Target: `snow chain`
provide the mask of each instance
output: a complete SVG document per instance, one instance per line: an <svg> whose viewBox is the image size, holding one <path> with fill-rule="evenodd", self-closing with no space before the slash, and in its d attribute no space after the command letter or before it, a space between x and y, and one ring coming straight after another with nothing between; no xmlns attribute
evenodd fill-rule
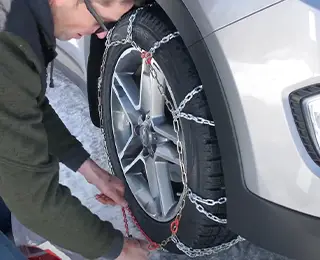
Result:
<svg viewBox="0 0 320 260"><path fill-rule="evenodd" d="M183 190L181 195L182 201L181 205L177 214L171 225L171 236L164 240L159 244L152 241L142 230L129 208L123 209L124 221L126 225L126 232L128 233L128 226L125 212L128 211L134 222L149 242L150 244L150 249L158 249L165 250L164 248L171 240L177 247L180 250L190 257L195 257L209 255L217 253L226 250L245 239L239 236L235 239L229 242L211 248L195 249L188 247L181 242L177 235L179 228L179 224L182 217L182 212L185 206L187 197L194 204L199 212L205 215L210 219L216 222L223 224L227 223L227 219L222 219L206 211L202 204L209 206L214 206L218 204L226 204L227 198L223 197L218 200L204 199L192 192L187 183L187 174L183 150L183 145L179 134L181 126L180 121L180 117L197 123L211 126L215 126L214 122L206 119L182 112L187 103L196 95L202 91L203 87L199 86L186 95L176 110L172 103L167 97L165 93L165 88L161 83L158 78L156 70L152 67L152 61L153 55L162 45L167 43L173 39L180 36L179 32L171 33L158 42L154 43L153 47L148 52L139 47L133 39L133 25L137 15L145 6L135 10L129 18L129 24L127 30L127 35L125 39L111 42L112 37L115 26L109 31L106 40L106 47L103 56L98 83L98 103L101 131L104 138L104 147L108 157L108 164L111 172L114 174L107 148L106 139L106 134L103 127L102 86L103 77L109 48L121 45L130 44L136 49L141 52L141 57L150 67L151 76L158 82L158 89L165 101L166 106L173 116L173 122L174 130L177 135L177 147L182 175Z"/></svg>

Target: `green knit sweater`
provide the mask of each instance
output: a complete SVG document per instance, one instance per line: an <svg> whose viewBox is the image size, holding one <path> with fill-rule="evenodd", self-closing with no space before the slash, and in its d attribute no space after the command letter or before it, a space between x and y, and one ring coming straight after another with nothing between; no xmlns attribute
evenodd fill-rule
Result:
<svg viewBox="0 0 320 260"><path fill-rule="evenodd" d="M0 34L0 195L16 217L26 226L43 237L60 246L80 254L87 258L96 258L104 255L111 259L117 258L122 248L123 242L123 235L118 231L114 229L111 223L102 221L85 207L81 203L78 199L72 196L69 189L59 184L59 161L64 161L76 159L78 163L85 160L89 157L76 138L71 135L52 108L47 100L41 79L42 66L31 48L22 38L3 31ZM76 168L77 164L70 162Z"/></svg>

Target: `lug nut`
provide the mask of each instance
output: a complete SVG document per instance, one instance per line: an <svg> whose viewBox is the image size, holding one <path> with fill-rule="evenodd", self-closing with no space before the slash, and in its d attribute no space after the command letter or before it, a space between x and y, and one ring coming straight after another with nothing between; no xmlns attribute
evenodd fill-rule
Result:
<svg viewBox="0 0 320 260"><path fill-rule="evenodd" d="M149 156L150 155L149 152L147 148L143 148L143 152L142 153L143 157L145 157L145 158Z"/></svg>

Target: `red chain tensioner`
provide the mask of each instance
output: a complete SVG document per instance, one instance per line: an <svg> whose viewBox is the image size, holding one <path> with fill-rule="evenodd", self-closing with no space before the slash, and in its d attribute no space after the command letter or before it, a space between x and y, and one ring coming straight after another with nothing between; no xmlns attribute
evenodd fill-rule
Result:
<svg viewBox="0 0 320 260"><path fill-rule="evenodd" d="M172 235L176 235L179 229L179 227L180 221L182 216L179 214L178 214L175 219L171 224L170 228Z"/></svg>
<svg viewBox="0 0 320 260"><path fill-rule="evenodd" d="M129 230L128 221L126 215L126 211L124 210L127 210L123 207L122 206L122 211L124 223L126 233L127 237L131 237L130 232L129 234Z"/></svg>
<svg viewBox="0 0 320 260"><path fill-rule="evenodd" d="M149 244L148 249L151 251L156 250L160 248L160 245L152 240L142 229L141 227L135 218L132 212L129 207L124 208L124 206L122 209L124 220L126 230L126 234L130 237L129 232L128 222L126 212L127 210L134 224L145 238L148 242Z"/></svg>
<svg viewBox="0 0 320 260"><path fill-rule="evenodd" d="M152 54L150 52L142 51L141 53L141 57L142 59L146 59L146 63L150 65L151 65L152 58Z"/></svg>
<svg viewBox="0 0 320 260"><path fill-rule="evenodd" d="M157 243L151 240L145 232L144 232L139 224L135 218L129 207L122 207L122 212L125 229L126 235L128 237L132 237L132 236L129 231L128 219L127 216L126 212L127 210L134 224L149 243L148 249L151 251L156 250L160 248L160 245ZM110 200L106 195L102 194L98 194L100 195L96 195L95 198L105 205L111 205L110 202Z"/></svg>

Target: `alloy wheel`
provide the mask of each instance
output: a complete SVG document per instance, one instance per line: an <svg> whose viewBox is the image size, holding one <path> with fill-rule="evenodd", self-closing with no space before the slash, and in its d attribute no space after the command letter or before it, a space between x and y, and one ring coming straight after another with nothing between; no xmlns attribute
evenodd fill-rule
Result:
<svg viewBox="0 0 320 260"><path fill-rule="evenodd" d="M176 214L181 203L180 196L183 189L179 159L176 146L177 141L177 137L174 131L172 117L165 104L164 99L161 95L157 87L157 82L151 77L149 65L142 61L140 52L134 48L129 48L122 53L117 62L113 76L111 92L111 113L113 133L118 156L125 178L132 193L139 204L148 215L159 222L166 222L171 220ZM166 80L165 76L155 59L152 59L151 64L156 70L160 81L166 88L167 95L176 106L176 103L171 88Z"/></svg>

